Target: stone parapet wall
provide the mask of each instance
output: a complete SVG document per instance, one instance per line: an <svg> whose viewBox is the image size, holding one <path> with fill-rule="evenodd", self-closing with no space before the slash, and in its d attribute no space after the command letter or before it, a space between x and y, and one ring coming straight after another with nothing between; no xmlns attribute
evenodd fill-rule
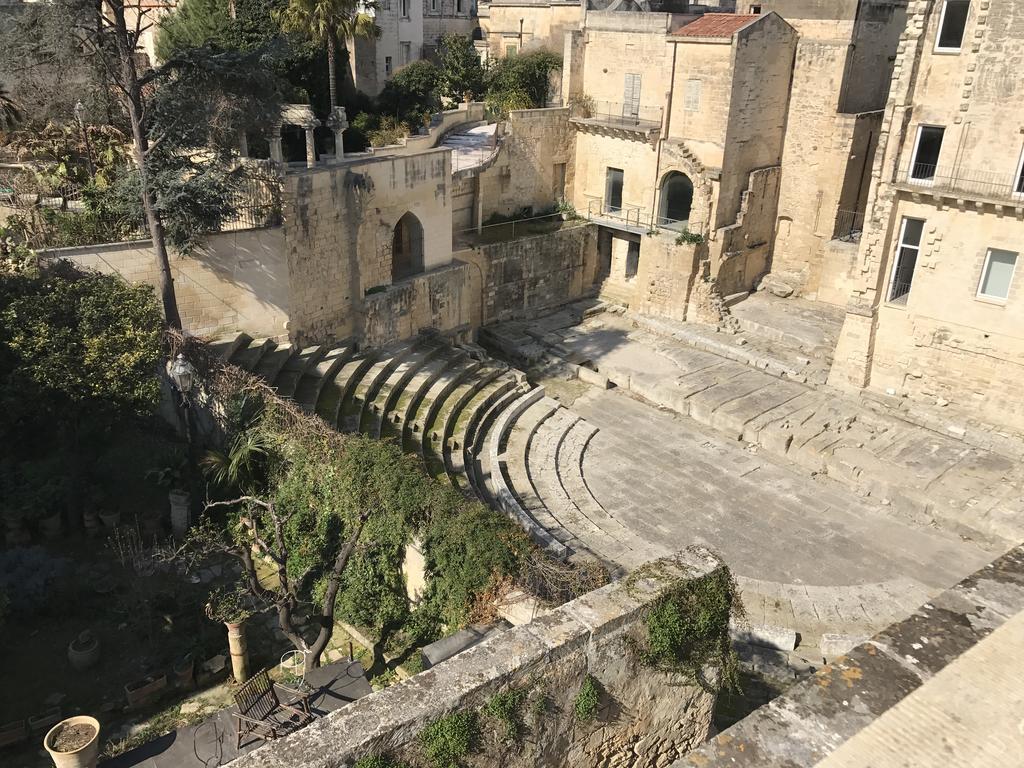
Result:
<svg viewBox="0 0 1024 768"><path fill-rule="evenodd" d="M663 767L705 741L710 725L715 696L677 676L642 667L629 651L627 639L641 630L646 609L673 579L705 577L720 565L706 552L694 551L657 561L645 570L653 576L609 585L570 602L525 625L512 628L404 682L364 698L317 721L291 737L264 746L232 763L237 768L323 768L350 765L365 755L386 752L419 765L426 764L417 737L427 725L448 714L479 708L494 694L514 686L543 691L549 705L539 716L525 713L528 733L519 746L503 745L499 726L482 719L482 751L466 760L466 766L516 768L531 766L608 766ZM580 723L574 715L574 699L588 673L597 679L603 691L595 721Z"/></svg>
<svg viewBox="0 0 1024 768"><path fill-rule="evenodd" d="M185 329L196 334L212 334L216 332L243 330L253 335L280 336L287 334L289 307L288 278L284 254L284 238L280 227L266 229L242 230L209 235L195 252L188 256L171 253L169 257L179 310ZM150 239L139 241L47 250L40 253L42 260L67 260L82 268L120 276L129 282L147 283L157 288L160 271Z"/></svg>

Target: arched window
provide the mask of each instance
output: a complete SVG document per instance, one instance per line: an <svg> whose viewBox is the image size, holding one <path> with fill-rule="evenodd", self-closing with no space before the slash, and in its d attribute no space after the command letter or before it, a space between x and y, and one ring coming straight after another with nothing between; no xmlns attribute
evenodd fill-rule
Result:
<svg viewBox="0 0 1024 768"><path fill-rule="evenodd" d="M693 200L694 189L691 181L685 174L673 171L667 174L662 181L659 210L659 225L677 231L682 231L688 227Z"/></svg>
<svg viewBox="0 0 1024 768"><path fill-rule="evenodd" d="M395 226L392 244L392 282L397 282L424 271L423 236L423 228L416 216L409 212L401 217Z"/></svg>

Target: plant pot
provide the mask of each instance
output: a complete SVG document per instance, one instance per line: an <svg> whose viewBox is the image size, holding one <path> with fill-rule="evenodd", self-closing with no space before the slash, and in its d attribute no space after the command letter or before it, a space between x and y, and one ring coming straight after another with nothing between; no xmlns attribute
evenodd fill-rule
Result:
<svg viewBox="0 0 1024 768"><path fill-rule="evenodd" d="M146 541L151 543L152 539L158 537L162 534L162 528L160 516L158 513L149 512L140 514L138 519L140 536Z"/></svg>
<svg viewBox="0 0 1024 768"><path fill-rule="evenodd" d="M67 652L68 659L74 669L79 671L83 671L92 667L98 662L100 655L100 643L90 630L85 630L69 644Z"/></svg>
<svg viewBox="0 0 1024 768"><path fill-rule="evenodd" d="M228 632L228 643L233 677L237 683L244 683L249 677L247 642L244 622L224 622Z"/></svg>
<svg viewBox="0 0 1024 768"><path fill-rule="evenodd" d="M59 538L62 532L61 512L57 511L39 519L39 529L44 538L51 540Z"/></svg>
<svg viewBox="0 0 1024 768"><path fill-rule="evenodd" d="M115 529L120 524L120 513L119 509L114 511L101 511L98 516L104 528L111 530Z"/></svg>
<svg viewBox="0 0 1024 768"><path fill-rule="evenodd" d="M87 510L83 512L83 525L86 533L90 538L94 537L99 533L100 527L100 522L98 514L92 510Z"/></svg>
<svg viewBox="0 0 1024 768"><path fill-rule="evenodd" d="M171 527L173 536L177 539L185 538L190 522L190 496L188 492L177 490L173 490L168 495L171 511Z"/></svg>
<svg viewBox="0 0 1024 768"><path fill-rule="evenodd" d="M124 688L129 708L133 709L138 708L155 699L167 686L167 679L165 674L153 675L125 685Z"/></svg>
<svg viewBox="0 0 1024 768"><path fill-rule="evenodd" d="M27 721L23 719L0 725L0 748L16 744L28 738L29 732Z"/></svg>
<svg viewBox="0 0 1024 768"><path fill-rule="evenodd" d="M98 720L89 716L76 716L61 721L48 731L43 741L43 745L57 768L94 768L97 762L99 754L99 743L100 725ZM91 727L92 731L91 738L84 744L68 751L56 751L55 743L65 728Z"/></svg>
<svg viewBox="0 0 1024 768"><path fill-rule="evenodd" d="M173 669L174 673L176 687L180 689L189 690L194 687L195 674L194 676L195 664L193 655L191 653L186 655L175 664Z"/></svg>

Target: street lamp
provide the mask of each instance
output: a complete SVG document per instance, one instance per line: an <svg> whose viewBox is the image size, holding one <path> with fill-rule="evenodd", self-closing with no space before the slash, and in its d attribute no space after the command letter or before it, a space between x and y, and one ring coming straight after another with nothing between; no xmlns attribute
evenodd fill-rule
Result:
<svg viewBox="0 0 1024 768"><path fill-rule="evenodd" d="M182 398L183 407L188 407L188 396L192 391L195 385L197 378L197 372L194 366L187 360L183 354L179 353L174 360L169 363L168 370L168 374Z"/></svg>

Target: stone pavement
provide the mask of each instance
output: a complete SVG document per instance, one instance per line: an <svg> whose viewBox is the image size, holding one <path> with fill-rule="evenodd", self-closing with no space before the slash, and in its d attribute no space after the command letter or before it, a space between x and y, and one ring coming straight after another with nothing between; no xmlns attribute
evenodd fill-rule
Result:
<svg viewBox="0 0 1024 768"><path fill-rule="evenodd" d="M1024 643L1024 613L1020 613L938 673L934 678L884 714L818 764L822 768L909 768L983 768L1024 765L1024 667L1019 662Z"/></svg>
<svg viewBox="0 0 1024 768"><path fill-rule="evenodd" d="M643 330L631 316L604 312L573 325L571 313L565 312L534 324L537 340L569 361L595 370L616 386L714 429L725 437L754 445L814 473L830 475L861 495L870 496L912 520L926 525L937 521L968 536L1015 542L1024 539L1024 462L1010 449L1023 447L1007 441L1007 450L980 447L960 432L945 434L866 407L858 398L846 397L823 386L812 386L789 375L779 375L771 361L749 360L745 363L720 354L714 346ZM522 329L509 324L509 335L521 333ZM490 335L501 336L501 326Z"/></svg>
<svg viewBox="0 0 1024 768"><path fill-rule="evenodd" d="M693 544L703 544L720 554L738 578L751 625L791 628L801 633L803 643L815 645L824 632L867 637L990 560L996 552L944 531L915 525L894 515L891 508L860 498L827 476L797 472L760 449L751 449L664 409L657 409L614 390L593 390L576 400L571 408L599 431L589 440L582 466L589 489L611 517L647 546L634 547L648 558Z"/></svg>

